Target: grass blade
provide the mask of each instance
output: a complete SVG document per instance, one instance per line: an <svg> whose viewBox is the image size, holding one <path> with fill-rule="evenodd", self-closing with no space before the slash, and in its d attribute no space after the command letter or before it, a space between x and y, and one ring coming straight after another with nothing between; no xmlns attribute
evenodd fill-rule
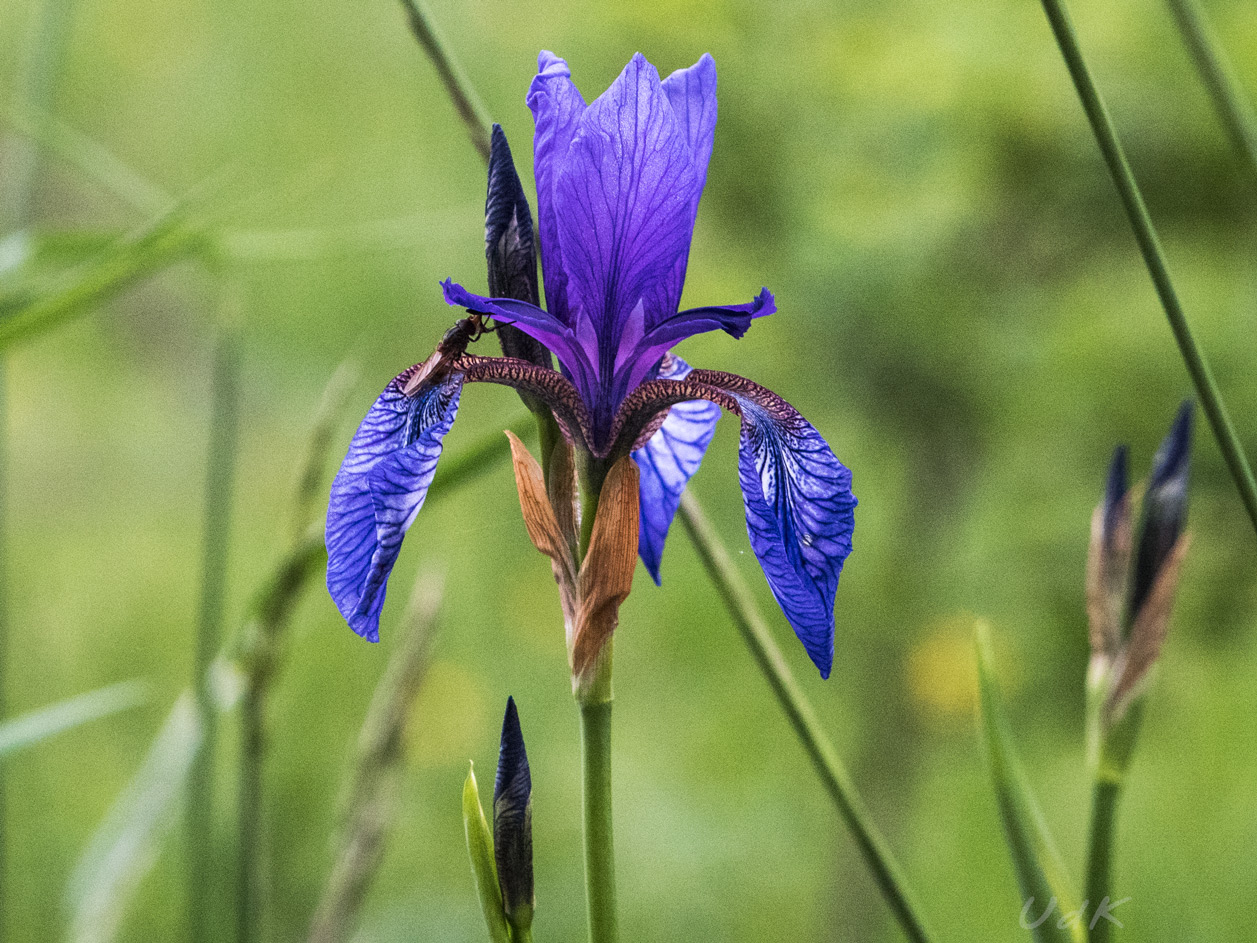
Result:
<svg viewBox="0 0 1257 943"><path fill-rule="evenodd" d="M874 824L864 802L805 694L790 670L750 592L691 489L683 494L678 515L735 623L803 745L845 824L849 829L874 880L906 936L917 943L928 943L932 938L913 893L885 839Z"/></svg>
<svg viewBox="0 0 1257 943"><path fill-rule="evenodd" d="M1239 154L1246 164L1253 179L1257 181L1257 118L1197 0L1168 0L1172 14L1219 117Z"/></svg>
<svg viewBox="0 0 1257 943"><path fill-rule="evenodd" d="M395 797L402 768L405 725L428 666L434 627L442 596L441 581L421 571L402 622L401 639L374 694L359 737L357 755L343 806L346 818L335 861L311 925L308 943L339 943L351 937L362 902L382 859L385 842L395 814Z"/></svg>
<svg viewBox="0 0 1257 943"><path fill-rule="evenodd" d="M192 943L207 943L213 936L216 862L213 819L217 724L210 668L221 647L224 602L240 406L240 355L238 331L238 286L228 278L221 287L222 299L214 361L204 509L201 592L197 624L193 675L202 730L202 742L191 768L187 806L189 923Z"/></svg>
<svg viewBox="0 0 1257 943"><path fill-rule="evenodd" d="M487 162L490 155L490 127L492 122L481 100L444 40L427 10L423 0L402 0L411 30L431 60L468 131L473 144Z"/></svg>
<svg viewBox="0 0 1257 943"><path fill-rule="evenodd" d="M1174 287L1157 233L1106 108L1083 57L1072 22L1062 0L1042 0L1044 9L1104 159L1117 189L1143 257L1190 376L1255 532L1257 528L1257 483L1203 352L1195 337Z"/></svg>
<svg viewBox="0 0 1257 943"><path fill-rule="evenodd" d="M22 749L32 746L68 730L136 706L146 699L145 685L137 681L128 681L85 693L12 719L0 724L0 761Z"/></svg>
<svg viewBox="0 0 1257 943"><path fill-rule="evenodd" d="M327 384L307 443L306 457L297 480L295 530L288 554L259 594L238 642L236 659L244 682L240 716L241 744L238 782L237 943L251 943L256 939L265 939L265 902L269 884L263 863L267 860L263 822L263 770L267 743L266 712L270 691L283 657L287 627L302 591L323 568L326 558L322 527L317 525L316 500L322 492L331 440L346 394L354 382L355 371L342 364Z"/></svg>
<svg viewBox="0 0 1257 943"><path fill-rule="evenodd" d="M205 243L204 230L190 221L187 207L182 206L156 217L139 229L118 239L86 263L65 274L45 291L4 301L0 308L0 352L92 309L146 276L197 253ZM4 285L0 283L0 298L5 298Z"/></svg>
<svg viewBox="0 0 1257 943"><path fill-rule="evenodd" d="M162 840L175 824L178 802L184 791L188 773L201 741L201 727L193 692L189 689L179 697L136 775L114 805L82 854L68 883L65 902L70 927L68 937L70 943L108 943L116 937L132 895L157 856Z"/></svg>
<svg viewBox="0 0 1257 943"><path fill-rule="evenodd" d="M1058 923L1060 916L1076 913L1075 897L1066 869L1015 753L1011 731L1006 718L996 680L988 626L980 621L975 629L979 690L978 732L985 749L1007 842L1023 900L1022 925L1028 927L1043 916L1030 932L1038 943L1085 943L1080 919L1072 921L1067 929L1062 929ZM1051 901L1056 903L1059 911L1051 912Z"/></svg>

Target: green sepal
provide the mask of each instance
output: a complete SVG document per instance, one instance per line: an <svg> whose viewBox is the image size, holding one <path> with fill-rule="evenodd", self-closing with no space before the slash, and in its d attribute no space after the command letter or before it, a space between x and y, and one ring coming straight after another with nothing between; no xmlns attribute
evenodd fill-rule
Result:
<svg viewBox="0 0 1257 943"><path fill-rule="evenodd" d="M989 628L985 622L976 625L976 639L979 697L978 732L986 753L1006 838L1023 901L1034 900L1034 919L1046 909L1054 897L1058 910L1029 930L1037 943L1086 943L1082 921L1075 919L1065 928L1059 927L1060 915L1077 913L1076 897L1065 866L1015 753L1011 734L994 674Z"/></svg>
<svg viewBox="0 0 1257 943"><path fill-rule="evenodd" d="M473 765L470 769L463 788L462 803L467 845L472 871L485 919L491 943L512 943L512 934L506 918L496 870L492 835L481 805Z"/></svg>

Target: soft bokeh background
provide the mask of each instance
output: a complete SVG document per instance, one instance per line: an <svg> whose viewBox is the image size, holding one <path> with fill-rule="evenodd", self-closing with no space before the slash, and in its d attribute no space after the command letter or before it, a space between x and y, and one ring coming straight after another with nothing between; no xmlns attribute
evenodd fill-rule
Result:
<svg viewBox="0 0 1257 943"><path fill-rule="evenodd" d="M684 303L739 301L770 285L781 309L740 342L713 334L681 348L689 361L746 374L785 395L822 430L854 474L858 529L837 600L837 661L829 682L818 679L773 602L747 546L735 473L736 424L724 424L695 482L944 939L1017 939L1020 906L973 729L972 620L993 623L1020 749L1063 850L1079 875L1086 813L1081 688L1086 656L1082 577L1089 520L1113 445L1125 440L1142 471L1189 383L1038 5L1030 0L583 3L432 0L432 10L529 178L531 119L523 100L540 47L564 54L589 99L640 49L666 74L710 50L720 67L720 123ZM335 3L79 0L55 113L171 194L229 170L229 224L250 236L234 272L244 290L243 421L231 540L229 628L287 541L293 477L323 384L345 358L362 368L337 447L389 377L426 354L451 320L436 283L449 275L482 287L483 166L393 0ZM200 268L184 264L9 357L11 711L16 713L123 678L148 678L155 696L146 706L46 742L9 763L10 940L46 942L65 932L60 900L77 855L132 774L192 668L216 286ZM361 940L483 940L464 849L458 797L469 758L491 770L505 696L518 700L533 766L540 940L583 938L577 730L550 567L528 544L505 462L469 490L421 515L403 552L379 647L354 638L319 585L304 598L274 702L267 813L274 882L270 920L274 940L300 939L329 863L339 787L413 570L428 562L445 568L448 592L434 664L416 708L399 823L365 912ZM618 632L615 764L617 844L623 937L638 940L895 940L898 933L801 750L681 533L668 544L661 590L641 570ZM1257 593L1255 540L1208 432L1198 436L1192 497L1193 550L1118 830L1117 889L1130 935L1214 941L1248 933L1257 813ZM1163 235L1181 291L1250 450L1257 449L1257 280L1253 263L1257 186L1241 172L1159 0L1077 0L1076 20ZM39 228L134 226L141 218L66 163L50 158L37 188ZM175 939L183 935L183 850L177 830L140 888L123 940ZM1238 0L1206 4L1247 87L1257 90L1257 6ZM509 389L469 388L448 457L520 411ZM0 87L8 103L38 2L0 3ZM230 859L232 794L226 768L218 808L223 862Z"/></svg>

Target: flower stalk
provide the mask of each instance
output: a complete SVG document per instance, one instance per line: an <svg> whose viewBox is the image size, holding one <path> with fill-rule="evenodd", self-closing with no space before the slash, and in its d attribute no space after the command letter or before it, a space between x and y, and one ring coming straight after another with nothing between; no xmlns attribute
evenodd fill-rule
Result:
<svg viewBox="0 0 1257 943"><path fill-rule="evenodd" d="M190 771L186 824L188 839L188 888L190 936L192 943L207 943L214 938L215 843L213 832L214 781L217 756L217 715L213 702L211 666L221 647L226 587L226 573L240 409L239 287L229 280L219 289L223 292L214 360L205 498L201 593L196 632L194 671L198 717L202 730L202 741Z"/></svg>
<svg viewBox="0 0 1257 943"><path fill-rule="evenodd" d="M878 887L907 938L917 943L928 943L933 937L925 922L915 895L881 832L874 823L865 804L808 699L794 677L757 606L753 596L692 492L686 492L681 499L679 516L738 629L782 707L855 842Z"/></svg>
<svg viewBox="0 0 1257 943"><path fill-rule="evenodd" d="M1140 250L1198 396L1253 528L1257 532L1257 482L1203 351L1196 338L1174 287L1160 241L1105 104L1084 59L1074 27L1063 0L1041 0L1061 52L1133 230Z"/></svg>
<svg viewBox="0 0 1257 943"><path fill-rule="evenodd" d="M1107 906L1111 885L1115 821L1120 793L1133 755L1143 715L1144 698L1165 639L1188 539L1184 532L1194 405L1185 401L1155 457L1149 482L1143 498L1137 530L1132 496L1127 486L1126 448L1115 450L1104 498L1093 514L1087 576L1087 603L1092 653L1087 676L1088 756L1093 784L1092 807L1087 850L1086 897L1094 911ZM1090 934L1091 943L1107 943L1111 927L1107 920L1093 918Z"/></svg>
<svg viewBox="0 0 1257 943"><path fill-rule="evenodd" d="M1167 0L1175 21L1220 119L1253 180L1257 182L1257 118L1197 0Z"/></svg>

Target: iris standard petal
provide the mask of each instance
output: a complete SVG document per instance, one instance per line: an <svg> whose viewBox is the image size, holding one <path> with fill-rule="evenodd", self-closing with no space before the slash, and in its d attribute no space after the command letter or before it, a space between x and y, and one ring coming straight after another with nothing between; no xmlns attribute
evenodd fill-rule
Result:
<svg viewBox="0 0 1257 943"><path fill-rule="evenodd" d="M609 378L624 340L641 336L677 311L693 226L691 207L701 189L686 134L661 87L657 71L637 53L608 90L585 110L554 185L554 201L563 267L567 277L568 321L604 380Z"/></svg>
<svg viewBox="0 0 1257 943"><path fill-rule="evenodd" d="M714 134L717 116L717 82L715 62L709 54L704 54L694 66L675 71L662 81L662 88L685 133L691 152L691 160L698 178L698 187L693 202L692 212L696 213L699 196L703 187L714 142Z"/></svg>
<svg viewBox="0 0 1257 943"><path fill-rule="evenodd" d="M547 308L563 321L568 322L568 308L565 289L567 278L563 267L554 201L554 185L562 162L566 157L580 118L586 108L583 98L571 80L567 62L544 49L538 57L538 73L533 79L526 101L534 116L535 126L534 149L534 168L538 205L538 221Z"/></svg>
<svg viewBox="0 0 1257 943"><path fill-rule="evenodd" d="M442 442L456 416L463 377L456 372L408 397L401 391L416 368L412 367L391 381L360 424L332 486L326 525L328 560L327 583L330 594L353 631L372 642L378 641L379 616L390 574L406 532L424 503L442 448Z"/></svg>
<svg viewBox="0 0 1257 943"><path fill-rule="evenodd" d="M640 502L639 555L657 585L661 584L660 565L665 539L687 483L697 471L715 430L721 411L717 404L706 400L693 400L673 404L662 424L641 448L632 453L640 472L639 483ZM658 375L659 379L680 380L689 375L692 368L677 356L666 357Z"/></svg>

